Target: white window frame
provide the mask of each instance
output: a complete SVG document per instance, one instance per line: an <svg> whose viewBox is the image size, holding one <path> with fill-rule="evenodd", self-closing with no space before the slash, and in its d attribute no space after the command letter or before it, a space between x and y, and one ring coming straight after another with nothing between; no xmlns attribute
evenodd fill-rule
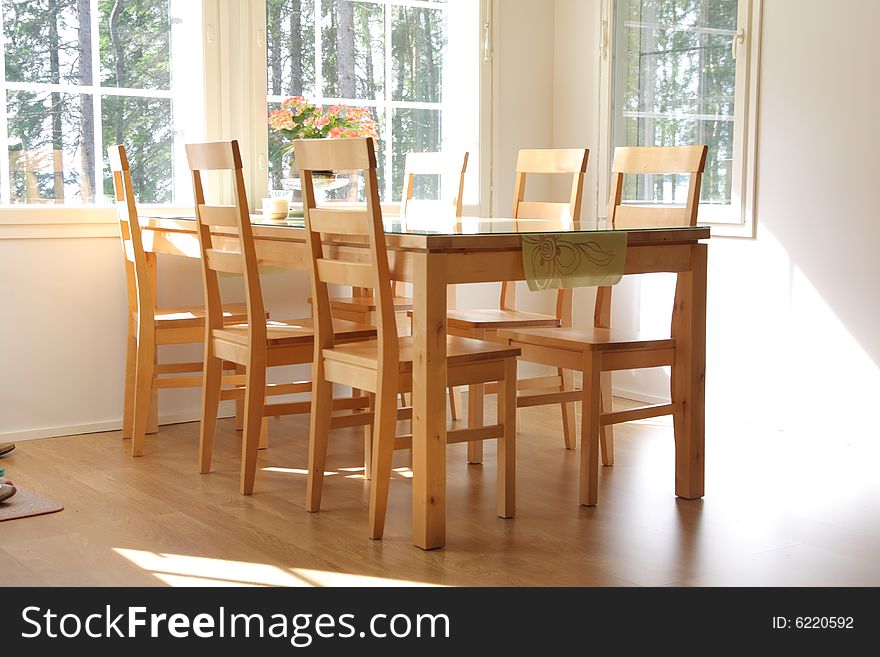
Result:
<svg viewBox="0 0 880 657"><path fill-rule="evenodd" d="M754 238L756 223L756 193L758 131L757 120L759 94L762 0L740 0L737 29L742 29L743 39L736 45L737 79L733 151L734 157L733 169L735 178L732 187L732 211L737 221L714 221L704 213L698 220L700 224L711 226L713 236ZM613 153L613 87L614 73L613 64L614 42L614 0L603 0L601 17L600 62L599 137L597 160L598 171L597 216L605 218L610 179L610 170Z"/></svg>
<svg viewBox="0 0 880 657"><path fill-rule="evenodd" d="M0 204L0 239L71 238L118 237L116 210L114 204L98 202L89 204L84 203L56 204ZM4 75L0 76L0 98L4 104L7 90L15 90L77 94L90 94L95 118L102 116L102 96L118 96L174 99L186 87L189 81L172 81L172 89L143 89L100 85L99 26L96 20L90 25L92 53L92 85L15 82L7 82ZM5 172L0 183L4 198L8 199L10 195L8 137L8 118L5 113L0 118L0 164ZM99 197L103 192L103 183L105 146L99 122L94 137L96 159L95 165L96 193ZM157 208L164 212L191 211L191 207L172 204L142 204L141 209ZM216 5L219 0L202 0L202 26L205 32L211 4ZM174 150L182 153L184 138L175 130ZM91 0L91 15L98 16L98 0ZM206 99L209 83L209 63L205 61ZM0 67L5 68L5 52L0 48ZM177 184L181 183L181 176L189 177L188 172L176 172ZM203 115L208 126L208 114L203 109L195 108ZM194 64L187 60L186 65L190 67ZM216 88L216 74L212 82ZM203 47L209 46L204 38Z"/></svg>

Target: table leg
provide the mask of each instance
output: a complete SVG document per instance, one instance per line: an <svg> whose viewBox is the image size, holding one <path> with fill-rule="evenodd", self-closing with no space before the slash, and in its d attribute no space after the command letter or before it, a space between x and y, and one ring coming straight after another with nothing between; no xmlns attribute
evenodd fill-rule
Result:
<svg viewBox="0 0 880 657"><path fill-rule="evenodd" d="M681 404L681 410L674 415L675 439L675 494L688 500L704 496L705 399L706 307L707 279L707 244L694 244L691 253L691 271L678 273L672 324L672 336L676 339L675 358L672 381L672 393L673 401Z"/></svg>
<svg viewBox="0 0 880 657"><path fill-rule="evenodd" d="M413 544L424 549L438 548L445 544L446 502L446 283L445 262L441 254L421 253L414 256L413 287L413 419L412 482Z"/></svg>

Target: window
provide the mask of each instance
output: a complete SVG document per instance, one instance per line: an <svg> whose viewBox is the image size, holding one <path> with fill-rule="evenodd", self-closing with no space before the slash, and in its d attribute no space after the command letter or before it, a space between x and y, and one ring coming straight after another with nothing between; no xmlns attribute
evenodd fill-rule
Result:
<svg viewBox="0 0 880 657"><path fill-rule="evenodd" d="M611 146L656 146L691 144L708 144L708 155L701 191L699 222L737 226L750 233L754 146L755 65L757 42L752 16L760 13L759 0L615 0L613 6L610 138ZM688 184L687 176L628 176L624 183L625 200L640 203L683 203Z"/></svg>
<svg viewBox="0 0 880 657"><path fill-rule="evenodd" d="M191 185L183 154L183 143L199 137L204 115L192 91L201 85L201 3L184 0L0 0L4 40L0 52L0 90L7 108L0 121L0 204L86 204L107 202L112 196L112 183L106 163L105 147L120 142L127 147L136 194L142 203L185 202L191 195ZM180 93L186 94L186 102L180 102Z"/></svg>
<svg viewBox="0 0 880 657"><path fill-rule="evenodd" d="M269 112L289 96L303 96L321 106L340 104L368 109L380 128L377 152L379 184L383 201L400 201L406 153L447 149L468 150L471 155L466 193L473 203L477 193L479 106L478 52L479 44L479 2L475 0L266 0L267 97ZM268 167L269 189L280 189L291 174L291 158L282 154L284 143L276 132L269 131ZM438 194L436 180L423 191L428 197Z"/></svg>

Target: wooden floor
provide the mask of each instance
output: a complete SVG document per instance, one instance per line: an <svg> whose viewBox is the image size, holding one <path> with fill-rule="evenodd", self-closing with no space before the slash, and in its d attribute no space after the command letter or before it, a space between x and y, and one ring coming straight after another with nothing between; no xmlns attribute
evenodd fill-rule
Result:
<svg viewBox="0 0 880 657"><path fill-rule="evenodd" d="M361 441L358 434L341 430L332 436L322 513L304 511L307 421L302 417L271 420L271 448L261 453L255 496L238 496L239 437L230 420L221 420L213 474L199 475L196 470L197 423L164 426L158 436L148 437L145 457L133 459L117 433L27 441L2 462L10 479L66 505L62 513L0 523L0 585L352 585L369 584L659 586L752 585L879 586L880 582L880 491L874 459L851 445L771 432L709 426L707 453L707 496L701 501L680 501L673 496L673 438L670 424L663 419L633 423L617 428L617 465L601 471L599 507L583 508L577 506L577 453L563 450L556 408L523 410L518 445L518 513L514 520L500 520L494 513L495 445L487 444L485 466L466 466L464 445L450 447L448 474L448 542L446 548L425 553L409 544L410 485L403 452L392 486L386 539L374 542L366 538L368 483L361 478Z"/></svg>

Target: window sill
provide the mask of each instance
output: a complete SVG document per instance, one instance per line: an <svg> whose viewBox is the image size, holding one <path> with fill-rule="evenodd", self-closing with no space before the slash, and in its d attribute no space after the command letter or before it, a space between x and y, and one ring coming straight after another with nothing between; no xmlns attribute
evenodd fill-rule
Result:
<svg viewBox="0 0 880 657"><path fill-rule="evenodd" d="M48 239L71 238L119 238L119 230L114 206L7 206L0 208L0 239ZM166 212L172 212L183 209L169 206L152 206Z"/></svg>
<svg viewBox="0 0 880 657"><path fill-rule="evenodd" d="M755 226L753 221L749 221L741 224L726 224L718 223L700 222L698 217L698 223L706 225L710 227L712 238L728 238L751 239L755 239Z"/></svg>

